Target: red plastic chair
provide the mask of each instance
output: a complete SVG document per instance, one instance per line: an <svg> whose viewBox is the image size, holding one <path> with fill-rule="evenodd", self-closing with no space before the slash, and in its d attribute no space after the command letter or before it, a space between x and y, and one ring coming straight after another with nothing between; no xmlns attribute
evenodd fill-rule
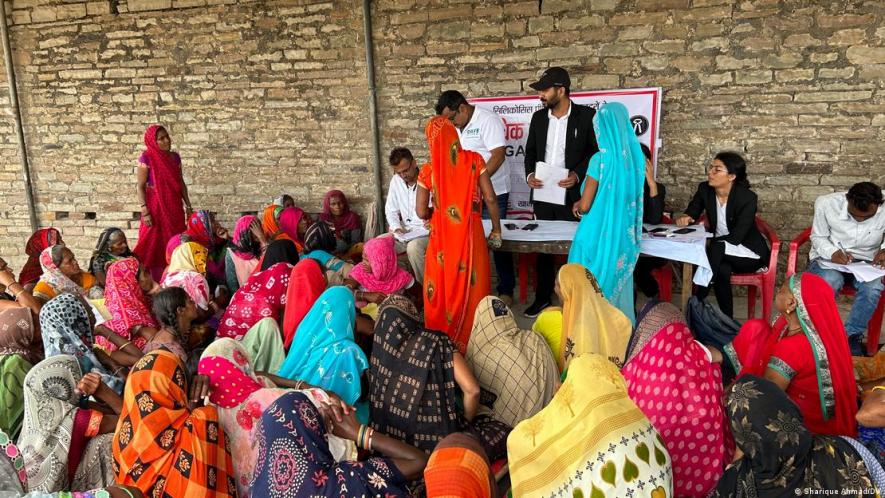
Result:
<svg viewBox="0 0 885 498"><path fill-rule="evenodd" d="M883 320L883 313L885 313L885 291L883 291L883 298L880 298L878 305L871 318L868 324L867 343L867 352L870 356L875 355L878 350L881 331ZM803 231L789 243L789 250L786 275L787 279L796 273L799 247L810 241L811 226ZM855 295L856 290L849 286L844 286L839 294L850 296Z"/></svg>
<svg viewBox="0 0 885 498"><path fill-rule="evenodd" d="M777 272L777 265L781 242L775 231L757 214L756 219L756 225L760 232L769 242L771 248L769 262L766 271L746 274L732 274L731 285L742 285L748 287L747 299L748 319L755 318L756 301L757 293L761 294L762 308L762 319L770 323L775 293L775 283ZM701 216L699 223L707 224L706 216Z"/></svg>
<svg viewBox="0 0 885 498"><path fill-rule="evenodd" d="M657 282L659 289L659 299L664 302L670 302L672 297L672 292L673 270L672 263L668 261L663 267L652 270L651 275ZM663 215L661 222L663 224L673 224L672 220L668 215Z"/></svg>
<svg viewBox="0 0 885 498"><path fill-rule="evenodd" d="M527 301L527 295L529 284L530 276L533 277L533 283L537 285L536 272L536 254L520 253L517 256L518 285L519 287L519 302L525 304ZM552 272L559 266L567 263L567 255L558 254L554 256L554 268L550 268Z"/></svg>

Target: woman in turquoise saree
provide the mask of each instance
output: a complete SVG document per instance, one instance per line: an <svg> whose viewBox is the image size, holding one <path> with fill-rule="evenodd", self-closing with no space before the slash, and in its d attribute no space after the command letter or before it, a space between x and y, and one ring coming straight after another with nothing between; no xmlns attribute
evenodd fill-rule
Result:
<svg viewBox="0 0 885 498"><path fill-rule="evenodd" d="M581 264L595 276L606 299L621 310L631 321L635 321L632 275L639 253L642 223L645 159L629 118L628 111L623 104L614 102L602 105L592 120L600 150L592 157L582 189L582 198L572 206L575 213L581 219L570 250L568 262Z"/></svg>

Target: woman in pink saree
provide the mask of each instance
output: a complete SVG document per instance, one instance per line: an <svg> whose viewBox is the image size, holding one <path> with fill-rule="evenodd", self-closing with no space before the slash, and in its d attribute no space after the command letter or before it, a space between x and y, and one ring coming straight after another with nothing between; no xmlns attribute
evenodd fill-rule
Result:
<svg viewBox="0 0 885 498"><path fill-rule="evenodd" d="M672 460L674 496L681 498L704 498L715 487L733 453L733 444L723 404L723 387L720 365L712 362L712 356L706 347L695 341L679 310L667 302L652 302L643 309L634 336L648 338L634 343L642 349L628 351L630 359L622 371L628 386L628 394L650 421L661 437Z"/></svg>

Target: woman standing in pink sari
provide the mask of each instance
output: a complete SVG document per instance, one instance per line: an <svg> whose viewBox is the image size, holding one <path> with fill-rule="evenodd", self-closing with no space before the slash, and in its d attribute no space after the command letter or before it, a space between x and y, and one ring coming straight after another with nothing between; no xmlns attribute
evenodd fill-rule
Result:
<svg viewBox="0 0 885 498"><path fill-rule="evenodd" d="M187 188L182 176L180 156L171 150L171 139L166 129L159 125L151 125L145 133L144 140L146 148L139 159L137 191L141 208L141 221L137 244L133 252L137 255L142 264L148 268L155 280L159 280L166 265L165 254L166 244L172 236L185 231L185 206L188 216L192 210Z"/></svg>

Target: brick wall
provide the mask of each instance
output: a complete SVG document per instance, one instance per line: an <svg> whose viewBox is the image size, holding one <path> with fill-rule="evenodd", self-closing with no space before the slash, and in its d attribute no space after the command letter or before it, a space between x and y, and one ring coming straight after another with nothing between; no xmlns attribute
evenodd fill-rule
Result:
<svg viewBox="0 0 885 498"><path fill-rule="evenodd" d="M787 240L809 223L814 197L865 180L885 182L882 152L885 145L885 3L864 1L592 0L497 1L383 0L372 3L383 156L395 145L405 145L426 159L423 125L440 90L456 88L473 97L523 93L540 68L558 64L569 68L576 89L649 86L664 87L660 178L668 187L668 206L683 208L715 150L736 149L745 154L762 213ZM258 209L283 188L315 212L326 189L336 186L352 193L361 209L373 198L361 3L354 1L130 0L85 2L50 0L15 0L7 2L23 109L41 219L60 228L83 260L101 228L116 223L137 231L134 168L146 124L157 120L169 125L196 205L219 211L230 226L240 211ZM28 226L11 118L0 124L0 188L7 202L0 210L0 252L18 265ZM9 104L4 91L0 105Z"/></svg>

